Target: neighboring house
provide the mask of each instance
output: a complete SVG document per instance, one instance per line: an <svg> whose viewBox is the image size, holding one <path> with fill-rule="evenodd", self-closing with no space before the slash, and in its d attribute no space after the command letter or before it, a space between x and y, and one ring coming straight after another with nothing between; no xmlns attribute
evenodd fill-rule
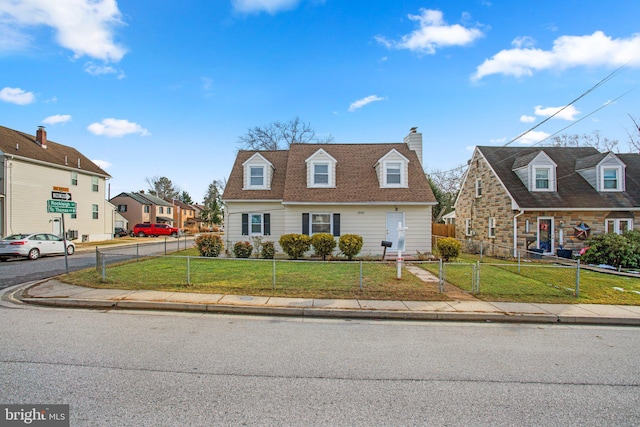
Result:
<svg viewBox="0 0 640 427"><path fill-rule="evenodd" d="M62 214L48 212L47 203L54 195L71 194L71 202L76 202L76 214L64 214L65 230L69 238L91 241L107 240L113 238L114 220L114 208L105 198L105 182L110 175L74 148L47 140L46 130L40 125L35 136L0 126L0 237L15 233L38 232L49 232L62 236Z"/></svg>
<svg viewBox="0 0 640 427"><path fill-rule="evenodd" d="M363 237L362 255L382 254L381 241L392 241L391 251L397 251L398 235L398 223L407 228L406 237L406 253L431 252L431 229L432 207L437 203L422 168L422 135L413 129L403 143L357 144L292 144L288 150L264 151L239 151L222 197L225 207L225 235L227 249L237 241L251 240L254 235L276 242L277 251L281 251L278 241L282 234L297 233L311 235L318 233L332 233L337 239L343 234L356 234Z"/></svg>
<svg viewBox="0 0 640 427"><path fill-rule="evenodd" d="M164 199L169 203L173 203L173 216L174 226L178 228L185 229L191 232L198 232L198 227L199 221L195 217L195 210L192 206L177 200L172 200Z"/></svg>
<svg viewBox="0 0 640 427"><path fill-rule="evenodd" d="M555 254L557 249L563 248L576 251L584 247L584 241L590 235L611 232L620 233L640 226L640 222L635 218L640 212L640 154L627 154L601 153L591 147L498 147L478 146L475 150L466 173L455 205L456 235L459 239L481 240L517 249L538 249L547 254Z"/></svg>
<svg viewBox="0 0 640 427"><path fill-rule="evenodd" d="M111 199L110 202L115 206L118 213L127 219L130 228L139 223L166 223L173 226L173 205L158 197L142 192L135 193L123 192Z"/></svg>

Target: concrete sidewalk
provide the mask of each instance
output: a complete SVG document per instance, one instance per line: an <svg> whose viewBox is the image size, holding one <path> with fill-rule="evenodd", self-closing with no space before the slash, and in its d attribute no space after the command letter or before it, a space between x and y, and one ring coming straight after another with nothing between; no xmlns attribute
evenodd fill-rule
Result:
<svg viewBox="0 0 640 427"><path fill-rule="evenodd" d="M128 290L96 289L66 284L56 280L49 280L26 287L18 287L11 296L25 303L62 307L105 309L138 309L250 314L316 317L457 321L480 321L579 324L640 325L640 306L580 304L553 304L494 302L457 300L447 301L406 301L325 299L269 297L155 291L141 290L136 291Z"/></svg>

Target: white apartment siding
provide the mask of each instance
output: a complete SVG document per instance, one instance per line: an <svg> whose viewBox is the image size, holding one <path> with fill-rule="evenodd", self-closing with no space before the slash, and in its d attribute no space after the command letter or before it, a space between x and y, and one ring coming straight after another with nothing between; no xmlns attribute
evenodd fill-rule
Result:
<svg viewBox="0 0 640 427"><path fill-rule="evenodd" d="M382 254L381 242L387 239L386 226L387 213L398 212L404 212L407 230L405 253L414 254L418 251L431 253L431 206L406 206L398 205L398 211L393 206L351 205L330 205L326 206L320 205L288 205L285 214L285 234L302 232L302 213L340 213L340 234L356 234L363 237L363 247L359 255L378 255Z"/></svg>
<svg viewBox="0 0 640 427"><path fill-rule="evenodd" d="M268 236L264 236L263 241L274 241L276 245L276 251L282 253L281 249L278 242L281 235L285 234L284 219L284 210L283 205L279 202L226 202L225 209L225 248L232 252L234 243L241 241L251 241L251 236L242 235L242 220L241 215L244 213L270 213L270 218L271 234Z"/></svg>
<svg viewBox="0 0 640 427"><path fill-rule="evenodd" d="M70 230L78 230L78 237L79 241L84 235L86 240L91 241L110 239L112 235L113 217L113 210L104 198L105 186L105 177L98 177L98 192L92 191L92 176L78 171L78 186L71 185L71 170L59 169L37 164L14 160L9 160L7 164L6 227L6 234L34 231L54 232L54 223L61 215L47 212L47 200L51 200L51 193L54 186L69 188L73 200L77 205L77 219L72 219L70 214L65 214L65 229ZM92 218L92 204L98 205L98 220Z"/></svg>

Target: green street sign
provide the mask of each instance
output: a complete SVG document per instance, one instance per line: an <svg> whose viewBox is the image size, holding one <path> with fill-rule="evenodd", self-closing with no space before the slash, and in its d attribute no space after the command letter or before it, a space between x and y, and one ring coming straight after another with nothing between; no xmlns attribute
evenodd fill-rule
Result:
<svg viewBox="0 0 640 427"><path fill-rule="evenodd" d="M47 213L61 213L76 214L76 202L60 200L47 200Z"/></svg>

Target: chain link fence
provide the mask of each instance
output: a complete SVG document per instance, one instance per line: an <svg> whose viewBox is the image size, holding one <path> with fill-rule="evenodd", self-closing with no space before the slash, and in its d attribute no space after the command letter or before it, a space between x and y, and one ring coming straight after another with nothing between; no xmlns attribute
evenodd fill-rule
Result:
<svg viewBox="0 0 640 427"><path fill-rule="evenodd" d="M449 279L463 290L474 293L489 292L493 295L508 297L513 296L565 296L569 295L580 296L580 259L574 259L571 251L558 252L565 256L554 256L537 249L528 250L500 245L492 241L467 239L461 240L457 239L461 245L461 256L454 262L445 263L439 273L445 281ZM437 248L437 240L443 237L433 236L434 248Z"/></svg>

